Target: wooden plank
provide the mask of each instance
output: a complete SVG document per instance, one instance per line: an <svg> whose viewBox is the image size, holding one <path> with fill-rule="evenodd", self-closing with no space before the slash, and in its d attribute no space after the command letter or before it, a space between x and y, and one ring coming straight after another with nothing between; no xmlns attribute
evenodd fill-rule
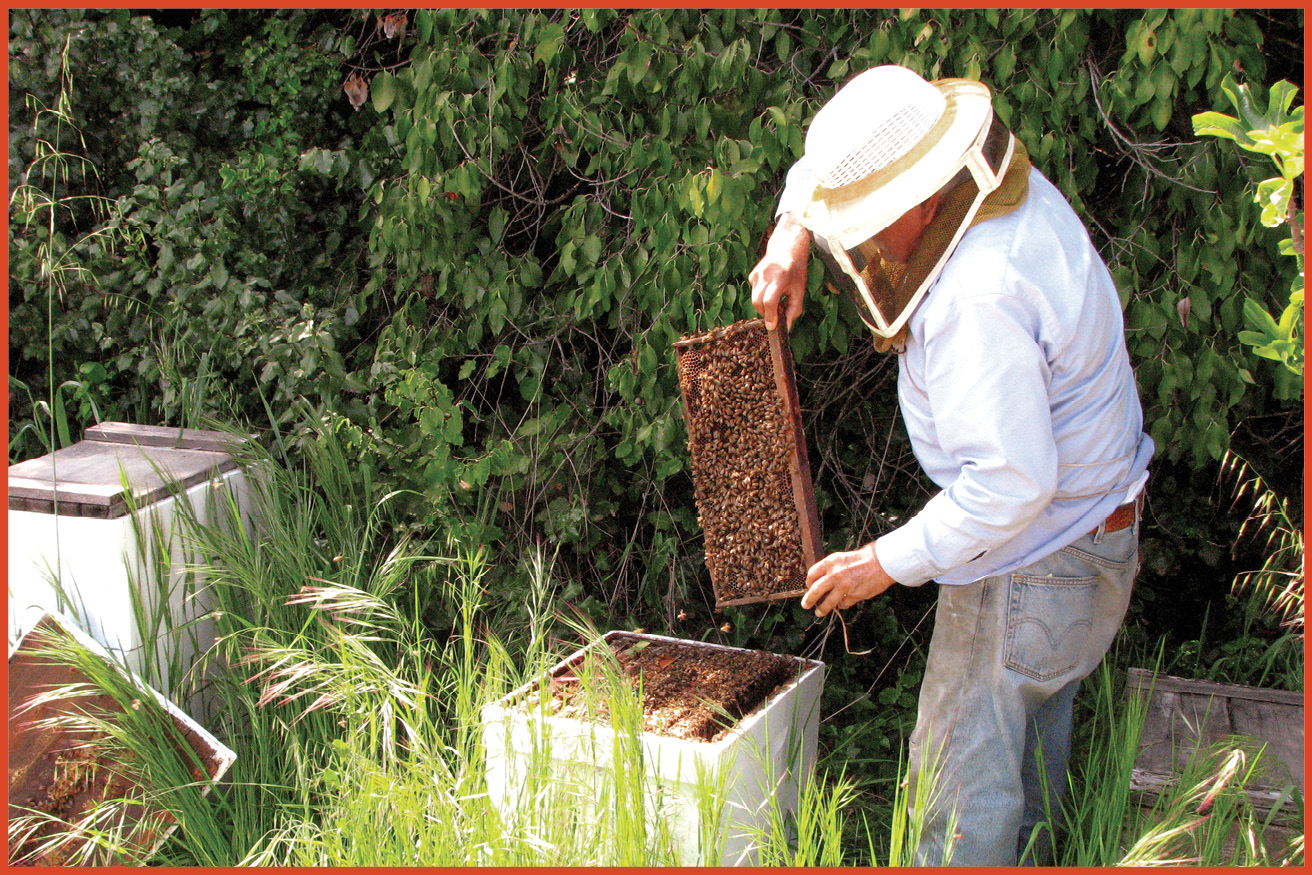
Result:
<svg viewBox="0 0 1312 875"><path fill-rule="evenodd" d="M775 601L788 598L800 597L806 593L805 589L774 592L770 594L728 599L718 598L714 607L718 609L723 607Z"/></svg>
<svg viewBox="0 0 1312 875"><path fill-rule="evenodd" d="M52 454L11 466L9 470L10 509L54 513L56 498L60 515L114 518L127 514L129 494L135 506L145 506L236 468L238 464L227 454L208 451L143 448L127 444L90 441L82 441Z"/></svg>
<svg viewBox="0 0 1312 875"><path fill-rule="evenodd" d="M783 401L792 434L789 464L795 502L797 506L804 559L808 569L823 557L824 551L804 432L792 358L787 335L786 319L781 319L775 329L768 332L773 369L778 393ZM780 598L803 593L787 593L774 596Z"/></svg>
<svg viewBox="0 0 1312 875"><path fill-rule="evenodd" d="M1291 778L1302 793L1304 789L1304 708L1247 698L1228 699L1230 721L1233 733L1259 739L1267 744L1262 758L1272 770L1271 780L1281 782Z"/></svg>
<svg viewBox="0 0 1312 875"><path fill-rule="evenodd" d="M8 482L9 509L72 516L81 516L105 519L118 517L126 513L126 503L122 484L103 484L68 482L61 479L57 488L48 480L37 480L11 476Z"/></svg>
<svg viewBox="0 0 1312 875"><path fill-rule="evenodd" d="M1305 701L1302 693L1238 685L1224 684L1210 681L1181 678L1168 675L1157 675L1145 669L1132 668L1128 670L1127 683L1131 689L1146 689L1151 686L1154 690L1195 694L1203 693L1220 697L1268 701L1301 706Z"/></svg>
<svg viewBox="0 0 1312 875"><path fill-rule="evenodd" d="M1134 769L1135 787L1157 794L1176 781L1197 749L1218 746L1233 736L1245 736L1265 745L1261 758L1266 767L1250 784L1246 793L1257 804L1271 806L1290 782L1304 792L1304 697L1297 693L1157 675L1142 669L1129 669L1127 695L1147 699L1146 716Z"/></svg>
<svg viewBox="0 0 1312 875"><path fill-rule="evenodd" d="M220 431L144 425L119 422L104 422L87 428L84 433L84 441L127 444L139 446L227 453L235 451L244 439Z"/></svg>

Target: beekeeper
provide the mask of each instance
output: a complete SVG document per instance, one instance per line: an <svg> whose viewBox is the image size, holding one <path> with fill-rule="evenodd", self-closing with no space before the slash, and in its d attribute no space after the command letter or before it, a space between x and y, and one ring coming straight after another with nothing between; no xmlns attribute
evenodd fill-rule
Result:
<svg viewBox="0 0 1312 875"><path fill-rule="evenodd" d="M1014 865L1044 814L1040 762L1054 809L1065 783L1077 684L1101 661L1124 617L1138 565L1138 526L1153 443L1142 431L1142 411L1125 345L1118 291L1078 217L1056 188L1030 163L1026 150L993 114L989 87L963 79L925 80L907 68L883 65L854 77L817 113L806 134L804 157L790 170L765 255L750 274L754 304L770 327L802 313L811 245L826 265L829 288L851 298L879 348L897 353L899 403L917 460L940 490L911 520L862 547L825 556L810 569L802 605L822 616L901 586L938 582L938 606L909 755L912 783L934 763L937 798L917 862L938 865L948 844L953 865Z"/></svg>

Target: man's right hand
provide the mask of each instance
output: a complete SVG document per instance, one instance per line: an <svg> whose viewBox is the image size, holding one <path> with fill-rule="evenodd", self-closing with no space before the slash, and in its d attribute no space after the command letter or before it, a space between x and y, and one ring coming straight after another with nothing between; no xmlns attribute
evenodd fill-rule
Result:
<svg viewBox="0 0 1312 875"><path fill-rule="evenodd" d="M752 304L764 319L768 330L777 327L781 300L787 297L786 324L790 329L797 318L803 312L811 238L811 234L792 213L784 213L780 218L767 244L765 255L749 274L752 291Z"/></svg>

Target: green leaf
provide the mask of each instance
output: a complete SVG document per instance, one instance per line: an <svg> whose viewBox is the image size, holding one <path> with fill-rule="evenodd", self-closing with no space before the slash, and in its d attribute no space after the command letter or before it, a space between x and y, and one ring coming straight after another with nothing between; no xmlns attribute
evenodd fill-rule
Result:
<svg viewBox="0 0 1312 875"><path fill-rule="evenodd" d="M708 203L716 203L719 199L721 193L723 189L723 176L717 171L712 171L709 175L706 185L706 198Z"/></svg>
<svg viewBox="0 0 1312 875"><path fill-rule="evenodd" d="M1258 186L1254 199L1261 207L1261 223L1266 227L1277 227L1285 222L1294 187L1292 181L1281 178L1272 178L1263 181Z"/></svg>
<svg viewBox="0 0 1312 875"><path fill-rule="evenodd" d="M551 23L541 29L538 42L534 52L533 63L548 63L558 54L564 42L565 32L563 25L556 23Z"/></svg>
<svg viewBox="0 0 1312 875"><path fill-rule="evenodd" d="M519 271L520 281L527 288L532 289L541 287L544 278L541 266L532 256L521 259Z"/></svg>
<svg viewBox="0 0 1312 875"><path fill-rule="evenodd" d="M431 54L414 66L414 88L417 93L423 93L429 86L431 82L433 73L433 64L432 57Z"/></svg>
<svg viewBox="0 0 1312 875"><path fill-rule="evenodd" d="M380 113L385 112L395 101L397 89L396 77L389 73L384 72L378 74L374 79L371 85L371 93L373 108Z"/></svg>
<svg viewBox="0 0 1312 875"><path fill-rule="evenodd" d="M72 442L62 391L55 391L54 396L54 413L53 417L61 448L70 446Z"/></svg>
<svg viewBox="0 0 1312 875"><path fill-rule="evenodd" d="M582 240L581 248L584 255L590 263L596 264L601 257L602 247L601 241L596 235L588 235Z"/></svg>
<svg viewBox="0 0 1312 875"><path fill-rule="evenodd" d="M488 224L489 236L494 244L501 245L507 223L507 213L502 207L496 207L491 210L489 217Z"/></svg>
<svg viewBox="0 0 1312 875"><path fill-rule="evenodd" d="M1276 322L1267 310L1258 302L1251 298L1244 298L1243 312L1246 323L1252 328L1270 337L1275 337L1279 335L1279 330Z"/></svg>
<svg viewBox="0 0 1312 875"><path fill-rule="evenodd" d="M657 356L653 347L646 345L640 350L638 358L639 372L648 376L655 376L657 372Z"/></svg>
<svg viewBox="0 0 1312 875"><path fill-rule="evenodd" d="M1135 47L1140 61L1144 66L1151 66L1153 58L1156 53L1157 39L1155 31L1149 28L1143 28L1139 33L1139 38Z"/></svg>
<svg viewBox="0 0 1312 875"><path fill-rule="evenodd" d="M694 215L701 217L704 211L704 197L700 187L698 177L692 175L688 181L687 187L688 197L688 202L690 209Z"/></svg>
<svg viewBox="0 0 1312 875"><path fill-rule="evenodd" d="M1192 122L1195 135L1202 136L1213 136L1233 140L1238 140L1246 136L1246 130L1234 117L1218 112L1209 111L1193 115Z"/></svg>
<svg viewBox="0 0 1312 875"><path fill-rule="evenodd" d="M633 44L626 53L627 59L627 73L630 82L635 85L647 75L651 64L652 46L648 41L640 41Z"/></svg>
<svg viewBox="0 0 1312 875"><path fill-rule="evenodd" d="M1160 131L1165 129L1169 123L1173 108L1173 102L1168 96L1160 95L1152 114L1152 121L1156 128Z"/></svg>

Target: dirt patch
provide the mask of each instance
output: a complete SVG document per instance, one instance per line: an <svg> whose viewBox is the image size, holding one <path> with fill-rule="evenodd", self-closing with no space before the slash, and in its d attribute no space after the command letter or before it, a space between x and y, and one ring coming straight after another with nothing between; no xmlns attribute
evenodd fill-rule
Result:
<svg viewBox="0 0 1312 875"><path fill-rule="evenodd" d="M90 679L78 668L61 662L46 651L49 644L67 634L48 617L43 619L8 659L9 706L8 739L9 786L8 803L10 830L8 857L9 865L61 866L80 863L89 846L75 825L91 816L102 803L112 802L132 860L98 849L91 852L92 865L120 865L150 853L175 823L171 813L144 802L139 763L133 764L131 755L88 727L84 714L112 720L124 710L110 694L85 691ZM211 765L212 752L190 727L178 726L206 765ZM56 691L82 688L76 696L52 696ZM131 704L135 708L158 706L144 698ZM31 817L30 826L15 829L15 820ZM192 778L200 782L208 777L193 766ZM100 823L99 829L115 831L115 825Z"/></svg>
<svg viewBox="0 0 1312 875"><path fill-rule="evenodd" d="M785 684L797 678L805 666L791 657L759 651L730 649L630 635L610 635L599 647L609 646L618 664L620 679L634 689L641 682L645 732L686 740L715 741ZM600 654L592 651L556 670L550 679L549 711L558 716L606 721L609 717ZM595 677L594 690L584 690L579 678L581 674Z"/></svg>

